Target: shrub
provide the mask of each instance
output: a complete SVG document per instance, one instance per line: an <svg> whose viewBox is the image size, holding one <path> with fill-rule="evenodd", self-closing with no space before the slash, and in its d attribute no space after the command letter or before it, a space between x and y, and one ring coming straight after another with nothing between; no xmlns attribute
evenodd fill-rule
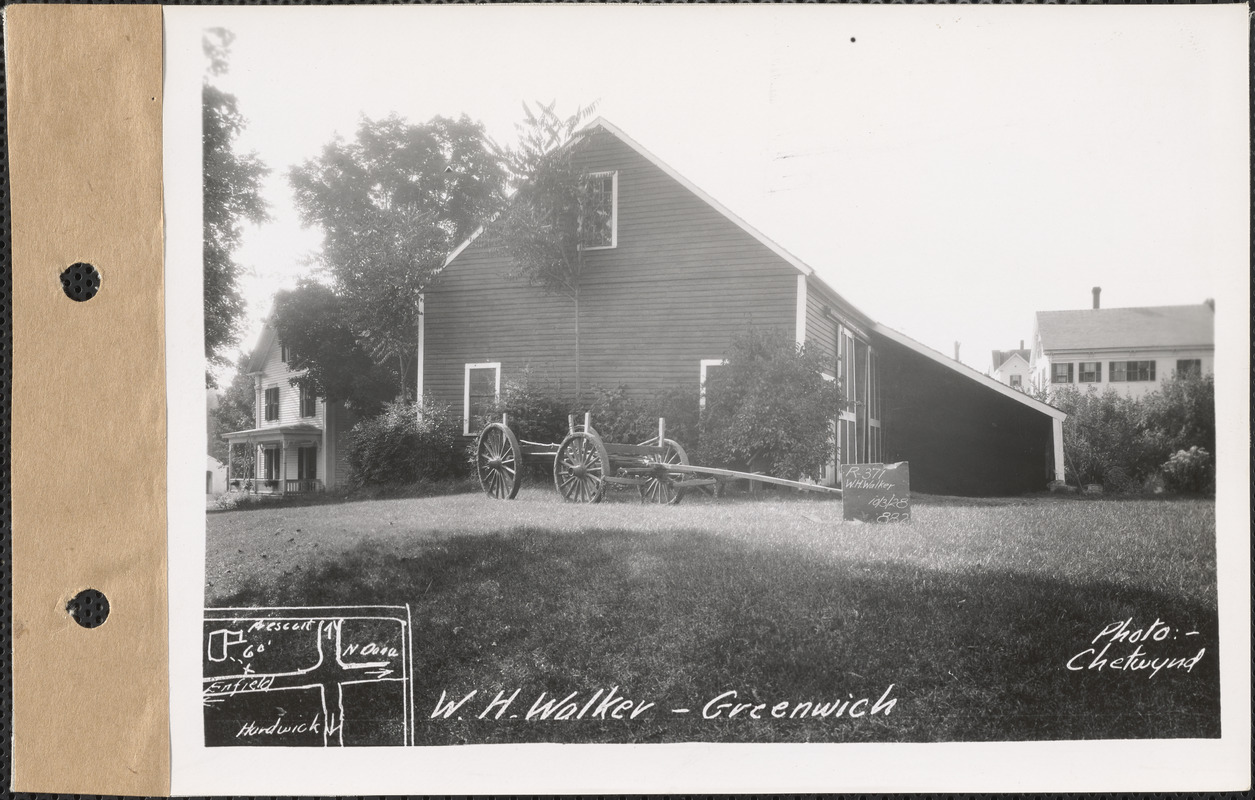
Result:
<svg viewBox="0 0 1255 800"><path fill-rule="evenodd" d="M612 388L594 387L588 409L591 414L594 427L605 441L624 443L637 443L657 437L659 417L666 419L666 436L688 449L697 446L698 422L698 398L695 390L678 387L641 396L633 396L625 385Z"/></svg>
<svg viewBox="0 0 1255 800"><path fill-rule="evenodd" d="M1110 388L1100 393L1092 387L1084 393L1073 387L1063 387L1052 394L1054 405L1069 414L1063 424L1065 464L1068 481L1078 486L1094 483L1103 485L1108 491L1123 492L1136 488L1156 469L1162 456L1154 452L1147 435L1143 409L1138 401L1118 393Z"/></svg>
<svg viewBox="0 0 1255 800"><path fill-rule="evenodd" d="M1214 377L1210 375L1185 374L1175 376L1156 391L1143 398L1146 427L1153 447L1161 453L1161 458L1195 446L1211 452L1215 451L1215 410Z"/></svg>
<svg viewBox="0 0 1255 800"><path fill-rule="evenodd" d="M746 464L750 468L790 479L817 477L832 458L835 437L830 422L842 401L842 392L835 382L823 379L822 370L827 365L821 352L796 344L792 337L779 332L764 333L752 330L733 341L723 366L708 377L705 408L700 419L701 457L717 464Z"/></svg>
<svg viewBox="0 0 1255 800"><path fill-rule="evenodd" d="M1176 452L1161 467L1165 488L1170 491L1186 493L1214 492L1215 471L1212 455L1204 448L1194 445L1187 450L1183 449Z"/></svg>
<svg viewBox="0 0 1255 800"><path fill-rule="evenodd" d="M418 405L412 402L397 402L386 404L382 413L356 424L349 433L346 452L351 482L356 485L377 485L392 486L444 480L466 476L460 418L448 407L425 400L420 420Z"/></svg>

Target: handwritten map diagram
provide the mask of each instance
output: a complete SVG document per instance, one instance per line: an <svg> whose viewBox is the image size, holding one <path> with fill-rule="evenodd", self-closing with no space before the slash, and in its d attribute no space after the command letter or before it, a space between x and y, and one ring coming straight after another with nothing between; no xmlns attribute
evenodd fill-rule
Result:
<svg viewBox="0 0 1255 800"><path fill-rule="evenodd" d="M408 606L354 606L340 607L206 609L203 630L203 697L205 745L211 746L400 746L413 744L412 629Z"/></svg>

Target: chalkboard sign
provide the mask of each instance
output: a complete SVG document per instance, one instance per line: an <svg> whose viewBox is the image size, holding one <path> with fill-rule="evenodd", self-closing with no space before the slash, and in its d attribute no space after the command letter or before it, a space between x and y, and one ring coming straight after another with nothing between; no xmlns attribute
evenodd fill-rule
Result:
<svg viewBox="0 0 1255 800"><path fill-rule="evenodd" d="M892 464L854 464L841 466L844 520L857 520L865 522L908 522L911 517L908 462L900 462Z"/></svg>

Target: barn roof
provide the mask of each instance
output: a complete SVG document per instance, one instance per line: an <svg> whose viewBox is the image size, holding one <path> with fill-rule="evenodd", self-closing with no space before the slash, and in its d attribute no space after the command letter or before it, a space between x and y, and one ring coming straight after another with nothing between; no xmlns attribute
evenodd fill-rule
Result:
<svg viewBox="0 0 1255 800"><path fill-rule="evenodd" d="M1180 347L1214 347L1214 310L1207 304L1189 305L1072 310L1036 312L1038 333L1044 351L1073 350L1130 349Z"/></svg>

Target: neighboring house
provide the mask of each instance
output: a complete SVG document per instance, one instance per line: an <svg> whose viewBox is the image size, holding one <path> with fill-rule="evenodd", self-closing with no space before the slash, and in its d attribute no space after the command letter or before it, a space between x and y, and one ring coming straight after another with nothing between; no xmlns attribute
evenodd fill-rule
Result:
<svg viewBox="0 0 1255 800"><path fill-rule="evenodd" d="M814 270L735 216L608 122L599 119L581 132L577 156L588 176L605 186L604 236L587 254L580 306L581 385L625 388L635 394L683 386L701 398L705 379L718 368L731 339L748 328L788 330L800 342L822 349L830 365L829 378L840 381L852 403L832 410L837 436L834 463L910 461L913 488L930 493L993 494L1039 490L1063 475L1062 412L980 374L870 319L815 274ZM506 382L523 377L574 387L574 333L572 301L510 278L510 260L487 241L473 237L455 251L423 300L419 331L418 391L460 409L466 437L478 432ZM838 471L830 465L823 480L834 483Z"/></svg>
<svg viewBox="0 0 1255 800"><path fill-rule="evenodd" d="M287 350L278 339L275 330L267 324L249 360L248 371L255 381L255 424L253 428L223 434L230 448L254 448L257 477L226 475L231 490L245 489L257 493L285 494L309 492L335 487L344 480L345 470L343 440L349 426L342 404L328 404L291 384L289 379L295 374L288 366Z"/></svg>
<svg viewBox="0 0 1255 800"><path fill-rule="evenodd" d="M1211 301L1195 305L1164 306L1102 309L1099 302L1100 289L1095 287L1092 309L1037 312L1031 364L1032 374L1039 385L1048 387L1071 386L1083 390L1092 387L1101 391L1110 388L1132 397L1140 397L1153 391L1176 374L1187 372L1212 375L1214 368L1214 305Z"/></svg>
<svg viewBox="0 0 1255 800"><path fill-rule="evenodd" d="M1023 340L1019 349L1003 351L996 350L992 352L992 377L999 382L1016 389L1025 390L1030 386L1030 362L1031 350L1023 348Z"/></svg>

